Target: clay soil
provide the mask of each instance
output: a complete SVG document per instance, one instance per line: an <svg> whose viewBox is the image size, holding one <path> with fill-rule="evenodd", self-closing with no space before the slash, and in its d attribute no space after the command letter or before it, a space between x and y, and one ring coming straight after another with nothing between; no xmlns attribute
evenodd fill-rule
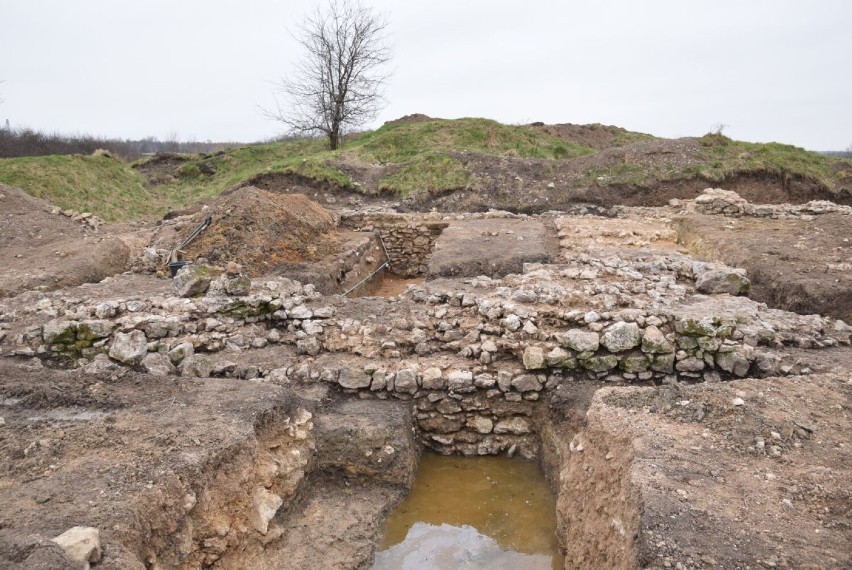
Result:
<svg viewBox="0 0 852 570"><path fill-rule="evenodd" d="M132 249L142 247L150 235L144 225L99 225L97 229L81 221L62 214L48 202L31 196L19 189L0 184L0 264L3 268L0 278L0 298L29 290L49 290L91 282L96 282L130 268Z"/></svg>
<svg viewBox="0 0 852 570"><path fill-rule="evenodd" d="M827 213L808 220L777 220L754 218L727 218L720 223L720 217L695 215L679 219L676 224L681 240L695 253L746 269L752 282L751 297L773 306L804 314L827 314L852 323L852 222L848 216Z"/></svg>

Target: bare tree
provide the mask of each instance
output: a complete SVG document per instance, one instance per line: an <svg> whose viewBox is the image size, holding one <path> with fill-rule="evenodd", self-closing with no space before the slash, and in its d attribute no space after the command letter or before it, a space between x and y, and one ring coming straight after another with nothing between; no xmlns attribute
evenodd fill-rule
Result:
<svg viewBox="0 0 852 570"><path fill-rule="evenodd" d="M277 109L266 114L286 125L291 134L324 134L332 150L339 148L341 136L348 128L361 125L373 119L383 103L381 90L387 76L382 73L382 67L391 59L386 35L387 21L357 0L331 0L324 9L319 7L302 21L295 38L305 50L292 75L281 80L276 95Z"/></svg>

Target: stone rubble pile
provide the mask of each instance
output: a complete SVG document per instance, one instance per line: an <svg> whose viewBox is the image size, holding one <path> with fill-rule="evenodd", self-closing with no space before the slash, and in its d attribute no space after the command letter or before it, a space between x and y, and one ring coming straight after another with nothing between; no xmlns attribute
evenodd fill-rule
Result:
<svg viewBox="0 0 852 570"><path fill-rule="evenodd" d="M829 213L838 213L846 215L852 215L852 207L838 204L830 201L816 200L797 205L788 204L772 205L768 204L762 205L751 204L734 192L717 188L709 188L704 190L702 194L688 204L689 208L699 213L737 217L747 216L777 219L812 219L812 216ZM682 201L675 201L675 205L680 205Z"/></svg>

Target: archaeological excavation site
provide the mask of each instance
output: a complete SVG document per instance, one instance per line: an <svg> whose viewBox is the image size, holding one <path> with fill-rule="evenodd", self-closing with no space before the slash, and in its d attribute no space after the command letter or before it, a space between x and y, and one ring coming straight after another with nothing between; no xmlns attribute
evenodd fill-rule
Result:
<svg viewBox="0 0 852 570"><path fill-rule="evenodd" d="M738 149L724 176L701 169L713 139L657 139L613 127L536 124L514 128L570 146L555 159L486 148L447 151L447 159L375 160L383 130L418 129L437 120L417 115L370 134L361 148L240 174L249 150L205 155L160 154L127 166L111 156L79 157L124 169L151 196L178 188L183 200L147 217L123 218L93 202L75 206L19 182L0 185L0 432L0 567L14 569L414 569L851 568L852 559L852 199L848 160L822 178L756 164L760 149Z"/></svg>

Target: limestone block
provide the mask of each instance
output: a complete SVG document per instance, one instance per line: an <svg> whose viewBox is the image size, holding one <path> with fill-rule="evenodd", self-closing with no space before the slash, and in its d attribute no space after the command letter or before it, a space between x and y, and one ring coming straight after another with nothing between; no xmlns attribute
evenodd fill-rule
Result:
<svg viewBox="0 0 852 570"><path fill-rule="evenodd" d="M364 370L351 367L345 367L340 370L338 380L341 387L348 389L358 389L370 387L372 379Z"/></svg>
<svg viewBox="0 0 852 570"><path fill-rule="evenodd" d="M253 528L263 535L267 535L269 522L272 520L283 503L283 498L260 486L256 488L252 498L252 509L249 515L249 521Z"/></svg>
<svg viewBox="0 0 852 570"><path fill-rule="evenodd" d="M523 360L524 367L528 370L532 370L541 369L546 367L546 362L544 350L542 347L536 346L529 346L524 349Z"/></svg>
<svg viewBox="0 0 852 570"><path fill-rule="evenodd" d="M149 353L141 360L141 366L145 369L146 373L157 376L177 375L177 370L169 359L167 355L160 353Z"/></svg>
<svg viewBox="0 0 852 570"><path fill-rule="evenodd" d="M599 348L600 340L599 334L595 332L589 332L578 329L571 329L562 338L563 346L579 352L594 352Z"/></svg>
<svg viewBox="0 0 852 570"><path fill-rule="evenodd" d="M399 370L396 374L394 388L396 392L412 394L416 393L418 388L417 381L417 370L409 368L405 368Z"/></svg>
<svg viewBox="0 0 852 570"><path fill-rule="evenodd" d="M646 353L657 354L665 354L674 352L674 348L659 329L655 326L648 326L645 331L642 339L641 350Z"/></svg>
<svg viewBox="0 0 852 570"><path fill-rule="evenodd" d="M713 270L703 273L696 278L696 288L699 292L707 294L718 294L747 295L750 289L750 281L744 274L744 270L726 269L724 270Z"/></svg>
<svg viewBox="0 0 852 570"><path fill-rule="evenodd" d="M109 356L118 361L128 365L135 365L140 363L147 353L147 339L143 331L138 330L134 330L129 333L115 333L109 352Z"/></svg>
<svg viewBox="0 0 852 570"><path fill-rule="evenodd" d="M494 426L493 431L496 434L503 434L524 435L531 432L531 427L529 421L525 418L516 416L511 418L499 420Z"/></svg>
<svg viewBox="0 0 852 570"><path fill-rule="evenodd" d="M73 560L83 563L87 569L90 563L94 563L99 561L101 557L101 547L98 528L91 527L75 526L56 537L51 540L61 547L67 556Z"/></svg>
<svg viewBox="0 0 852 570"><path fill-rule="evenodd" d="M447 383L448 387L451 391L458 392L469 392L475 389L474 385L473 374L469 371L453 371L448 374Z"/></svg>
<svg viewBox="0 0 852 570"><path fill-rule="evenodd" d="M443 377L441 369L437 367L431 367L424 370L422 375L421 384L424 389L433 390L441 390L446 388L446 381Z"/></svg>
<svg viewBox="0 0 852 570"><path fill-rule="evenodd" d="M512 379L511 385L519 392L539 391L542 389L542 385L536 375L532 374L521 374Z"/></svg>
<svg viewBox="0 0 852 570"><path fill-rule="evenodd" d="M640 344L642 337L642 332L638 324L631 322L617 322L608 327L604 332L600 339L601 344L611 352L620 352L634 348Z"/></svg>
<svg viewBox="0 0 852 570"><path fill-rule="evenodd" d="M209 287L212 280L212 272L210 267L202 264L189 264L179 269L173 280L173 286L177 294L184 297L192 297L206 292Z"/></svg>

